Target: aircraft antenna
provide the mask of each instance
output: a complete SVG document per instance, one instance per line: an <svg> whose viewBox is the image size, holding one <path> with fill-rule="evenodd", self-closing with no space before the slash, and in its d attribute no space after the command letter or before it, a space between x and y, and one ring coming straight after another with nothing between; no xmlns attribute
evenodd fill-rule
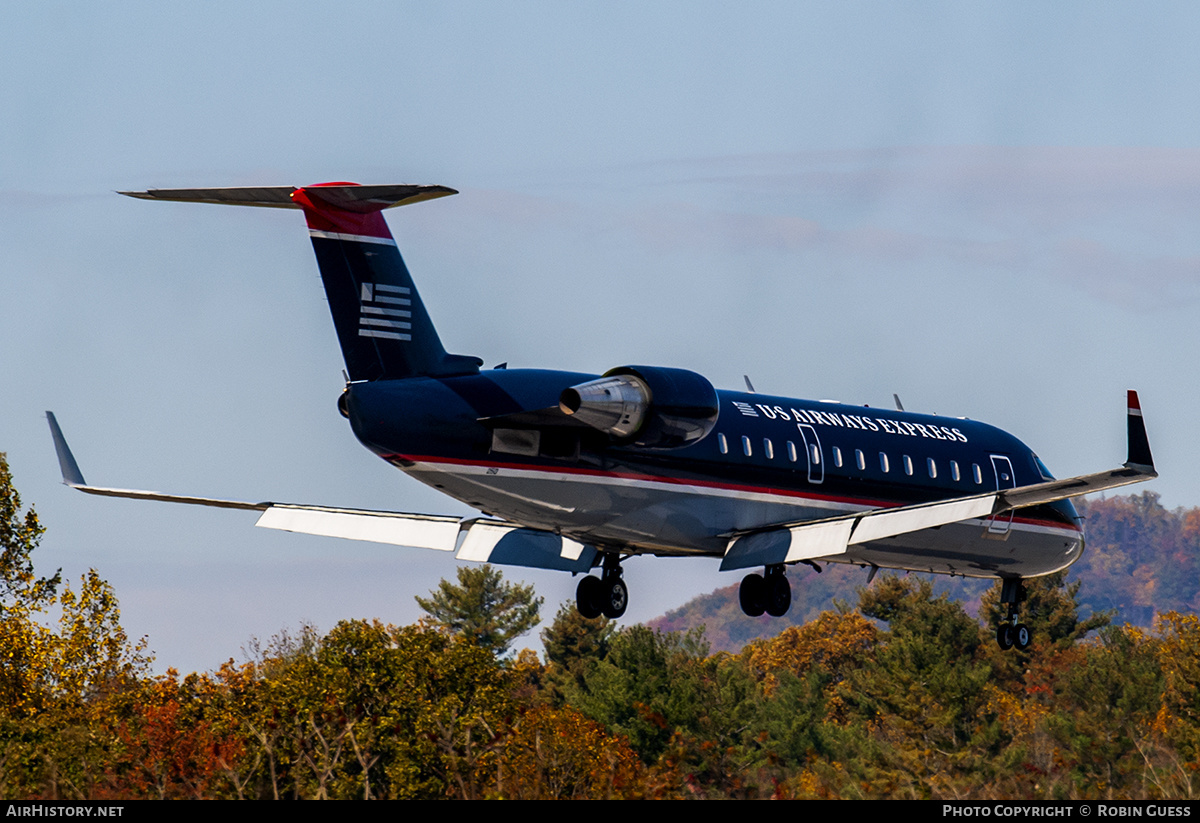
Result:
<svg viewBox="0 0 1200 823"><path fill-rule="evenodd" d="M750 393L756 393L756 391L748 375L743 375L746 387Z"/></svg>
<svg viewBox="0 0 1200 823"><path fill-rule="evenodd" d="M897 410L901 411L905 411L898 394L894 393L893 396L896 407Z"/></svg>

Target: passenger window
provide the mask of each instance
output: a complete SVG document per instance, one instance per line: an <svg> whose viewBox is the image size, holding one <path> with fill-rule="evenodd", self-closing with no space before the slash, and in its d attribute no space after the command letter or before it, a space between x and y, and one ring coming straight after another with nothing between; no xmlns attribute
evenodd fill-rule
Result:
<svg viewBox="0 0 1200 823"><path fill-rule="evenodd" d="M954 481L958 483L961 479L961 475L957 461L950 461L951 476Z"/></svg>
<svg viewBox="0 0 1200 823"><path fill-rule="evenodd" d="M796 462L798 458L798 455L795 443L791 441L787 441L787 451L790 462Z"/></svg>
<svg viewBox="0 0 1200 823"><path fill-rule="evenodd" d="M856 449L855 452L856 463L857 467L860 471L865 469L865 455L861 449Z"/></svg>
<svg viewBox="0 0 1200 823"><path fill-rule="evenodd" d="M741 438L742 442L743 450L745 456L750 457L752 456L752 447L750 437L743 435Z"/></svg>
<svg viewBox="0 0 1200 823"><path fill-rule="evenodd" d="M935 479L937 476L937 469L935 460L932 458L927 458L927 468L930 479Z"/></svg>
<svg viewBox="0 0 1200 823"><path fill-rule="evenodd" d="M903 455L903 462L905 474L909 476L913 476L913 463L910 456L907 455Z"/></svg>
<svg viewBox="0 0 1200 823"><path fill-rule="evenodd" d="M975 484L982 484L982 475L980 467L978 464L972 464L972 472Z"/></svg>
<svg viewBox="0 0 1200 823"><path fill-rule="evenodd" d="M774 455L773 444L769 438L764 438L763 443L764 452L767 459L773 459Z"/></svg>
<svg viewBox="0 0 1200 823"><path fill-rule="evenodd" d="M890 469L889 466L889 461L886 453L880 451L879 455L880 461L880 467L883 473L888 473Z"/></svg>
<svg viewBox="0 0 1200 823"><path fill-rule="evenodd" d="M834 459L835 466L840 468L843 464L842 453L839 447L834 446L832 450Z"/></svg>
<svg viewBox="0 0 1200 823"><path fill-rule="evenodd" d="M816 445L812 443L809 447L810 462L812 466L820 465L820 453Z"/></svg>
<svg viewBox="0 0 1200 823"><path fill-rule="evenodd" d="M720 453L724 455L728 453L728 443L726 437L723 433L718 433L718 444Z"/></svg>

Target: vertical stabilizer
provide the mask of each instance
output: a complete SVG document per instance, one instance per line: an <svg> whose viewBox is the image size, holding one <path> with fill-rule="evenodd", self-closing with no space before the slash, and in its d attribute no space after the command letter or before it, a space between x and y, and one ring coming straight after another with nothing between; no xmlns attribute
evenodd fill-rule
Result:
<svg viewBox="0 0 1200 823"><path fill-rule="evenodd" d="M478 360L446 353L380 211L385 206L371 202L336 205L322 196L327 186L313 186L295 190L291 199L303 208L342 351L351 380L380 380L422 375L436 376L478 372Z"/></svg>
<svg viewBox="0 0 1200 823"><path fill-rule="evenodd" d="M197 189L164 189L121 193L144 199L303 209L339 341L351 381L384 380L418 376L446 376L477 373L482 361L477 358L446 353L381 213L383 209L457 193L443 186L362 186L351 183L328 183L305 187L273 187Z"/></svg>

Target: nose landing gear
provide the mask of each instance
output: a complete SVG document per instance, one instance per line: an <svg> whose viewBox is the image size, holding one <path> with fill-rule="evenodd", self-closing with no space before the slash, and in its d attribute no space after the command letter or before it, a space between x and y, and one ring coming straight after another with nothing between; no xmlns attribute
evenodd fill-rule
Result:
<svg viewBox="0 0 1200 823"><path fill-rule="evenodd" d="M1001 595L1001 602L1008 605L1007 617L1000 624L997 629L997 643L1001 649L1006 651L1014 647L1024 651L1030 647L1032 638L1030 629L1024 624L1019 622L1018 611L1018 603L1025 599L1025 592L1023 584L1020 578L1007 578L1003 580Z"/></svg>

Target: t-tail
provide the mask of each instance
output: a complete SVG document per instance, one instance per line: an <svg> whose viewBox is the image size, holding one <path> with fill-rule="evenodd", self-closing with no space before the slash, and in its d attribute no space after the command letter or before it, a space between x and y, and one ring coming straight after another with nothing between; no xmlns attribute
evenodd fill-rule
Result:
<svg viewBox="0 0 1200 823"><path fill-rule="evenodd" d="M300 209L304 212L350 381L388 380L419 376L448 376L477 373L482 362L479 358L446 353L383 216L381 210L458 193L448 187L408 185L362 185L338 182L302 187L266 187L183 189L159 189L120 193L143 199Z"/></svg>

